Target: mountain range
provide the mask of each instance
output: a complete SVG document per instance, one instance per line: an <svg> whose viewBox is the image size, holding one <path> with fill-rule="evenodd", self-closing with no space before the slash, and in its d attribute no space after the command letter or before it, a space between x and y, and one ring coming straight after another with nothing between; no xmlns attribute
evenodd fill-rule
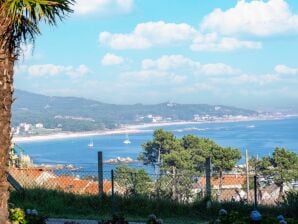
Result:
<svg viewBox="0 0 298 224"><path fill-rule="evenodd" d="M255 116L259 114L257 111L221 105L195 104L181 104L168 102L151 105L138 104L130 105L120 105L98 102L98 101L75 97L66 97L48 96L20 90L16 89L14 93L13 115L12 124L14 128L21 123L29 123L31 124L42 123L45 128L53 129L58 127L65 131L87 131L103 129L109 129L118 127L119 125L147 123L157 121L192 121L196 118L206 117L245 116Z"/></svg>

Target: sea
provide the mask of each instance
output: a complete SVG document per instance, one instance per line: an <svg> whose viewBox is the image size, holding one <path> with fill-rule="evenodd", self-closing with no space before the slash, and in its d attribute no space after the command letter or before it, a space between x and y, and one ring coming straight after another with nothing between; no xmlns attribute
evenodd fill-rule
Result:
<svg viewBox="0 0 298 224"><path fill-rule="evenodd" d="M88 137L68 138L64 139L17 143L18 147L24 150L24 152L30 156L35 164L70 164L78 168L87 171L97 171L97 157L98 151L102 151L104 160L113 159L119 157L130 157L136 161L142 150L142 144L152 139L153 130L161 128L172 132L179 138L188 134L209 138L221 145L226 147L229 146L239 148L242 153L242 159L238 162L243 165L245 156L245 151L247 148L249 156L254 156L261 157L271 155L275 147L284 147L298 153L298 117L293 117L279 120L250 121L242 122L216 123L173 125L169 126L144 128L141 133L129 134L129 139L132 144L124 144L123 142L126 138L125 134L122 134ZM115 167L115 164L104 164L104 171L107 172ZM144 167L140 162L134 162L129 166L138 167ZM88 147L89 141L93 141L94 147ZM149 173L153 170L147 167Z"/></svg>

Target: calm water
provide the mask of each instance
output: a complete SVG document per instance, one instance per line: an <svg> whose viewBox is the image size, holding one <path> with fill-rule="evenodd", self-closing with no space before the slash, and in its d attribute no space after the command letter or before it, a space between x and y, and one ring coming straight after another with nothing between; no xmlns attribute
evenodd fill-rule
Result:
<svg viewBox="0 0 298 224"><path fill-rule="evenodd" d="M193 134L198 136L211 138L223 146L230 146L240 148L244 156L245 149L249 149L249 155L262 156L272 153L275 147L285 147L298 153L298 118L290 118L290 119L267 121L254 121L248 122L226 123L200 124L192 125L180 125L161 127L167 130L173 131L177 137L181 137L187 134ZM18 145L22 147L33 159L35 163L56 163L79 164L86 169L92 170L96 170L97 155L97 151L103 151L104 160L119 157L130 157L136 160L141 150L141 144L152 139L153 128L149 128L147 133L131 134L129 136L131 143L129 146L122 143L126 135L97 136L92 138L94 144L94 148L89 148L90 137L85 137L72 139L54 140L39 142L35 142L19 143ZM104 168L108 169L107 164ZM136 167L141 164L135 164Z"/></svg>

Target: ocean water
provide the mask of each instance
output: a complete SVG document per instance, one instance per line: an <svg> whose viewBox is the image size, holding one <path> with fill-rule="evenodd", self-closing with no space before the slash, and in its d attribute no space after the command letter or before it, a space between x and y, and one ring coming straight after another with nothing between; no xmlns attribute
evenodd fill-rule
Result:
<svg viewBox="0 0 298 224"><path fill-rule="evenodd" d="M177 137L181 137L187 134L191 134L203 137L207 137L212 139L222 146L229 146L239 148L243 154L243 158L239 163L244 163L244 157L245 149L249 150L249 156L258 156L260 157L272 154L275 147L284 147L298 153L298 117L279 120L257 121L226 123L192 124L190 125L178 125L159 127L173 132ZM97 151L102 151L104 160L120 157L130 157L136 160L142 149L141 145L145 142L152 139L152 134L155 128L145 128L146 132L134 134L130 134L129 138L132 144L126 145L122 143L125 138L124 134L118 135L98 136L92 137L94 144L94 148L89 148L90 137L83 137L67 139L52 140L36 142L26 142L17 144L24 150L26 154L29 154L35 163L45 163L54 164L58 163L69 164L74 164L87 170L97 171ZM109 170L113 165L104 164L104 169ZM142 166L139 162L132 165L135 166Z"/></svg>

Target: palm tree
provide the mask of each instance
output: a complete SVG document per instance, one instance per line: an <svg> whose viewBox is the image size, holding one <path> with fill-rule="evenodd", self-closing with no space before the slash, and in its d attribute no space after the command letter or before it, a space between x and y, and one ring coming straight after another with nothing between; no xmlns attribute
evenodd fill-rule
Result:
<svg viewBox="0 0 298 224"><path fill-rule="evenodd" d="M7 200L9 196L8 189L8 184L6 178L6 173L8 165L8 154L11 143L11 108L13 100L13 73L14 64L21 52L21 44L26 44L29 42L34 42L35 37L40 34L39 25L41 22L51 25L56 25L57 21L63 19L68 13L72 12L71 6L74 2L74 0L0 0L0 224L4 224L9 223L8 218Z"/></svg>

